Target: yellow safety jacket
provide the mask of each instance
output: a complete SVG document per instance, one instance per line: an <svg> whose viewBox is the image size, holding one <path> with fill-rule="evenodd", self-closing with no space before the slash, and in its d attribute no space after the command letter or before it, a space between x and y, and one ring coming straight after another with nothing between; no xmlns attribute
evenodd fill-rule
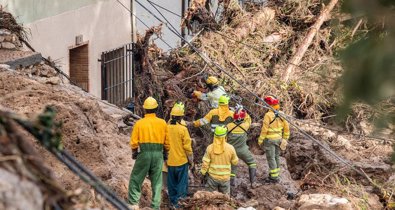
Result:
<svg viewBox="0 0 395 210"><path fill-rule="evenodd" d="M211 129L213 132L217 126L221 125L225 125L225 126L229 123L233 121L233 116L234 112L230 110L228 105L220 105L217 109L213 109L206 115L202 118L198 120L194 121L194 127L199 127L210 123Z"/></svg>
<svg viewBox="0 0 395 210"><path fill-rule="evenodd" d="M192 151L191 140L187 127L178 123L175 125L170 124L168 125L168 129L167 138L169 139L170 147L169 155L167 163L168 166L180 166L185 164L189 161L188 160L187 156L192 155Z"/></svg>
<svg viewBox="0 0 395 210"><path fill-rule="evenodd" d="M258 139L258 143L261 144L265 139L274 140L283 139L288 140L290 136L290 131L288 122L280 117L280 116L276 117L274 111L270 110L265 114L264 118L261 133Z"/></svg>
<svg viewBox="0 0 395 210"><path fill-rule="evenodd" d="M207 100L212 108L218 108L218 101L220 97L221 96L225 94L227 94L226 93L225 89L221 86L218 86L217 88L212 91L207 93L203 93L196 96L201 100Z"/></svg>
<svg viewBox="0 0 395 210"><path fill-rule="evenodd" d="M248 115L250 114L246 114L246 117L245 117L243 122L239 125L237 125L233 122L231 122L228 124L227 125L228 132L232 133L233 134L241 134L246 133L251 125L252 121L250 116Z"/></svg>
<svg viewBox="0 0 395 210"><path fill-rule="evenodd" d="M214 143L209 145L206 150L203 160L201 172L204 176L207 172L213 180L222 181L229 181L231 174L231 165L237 165L238 159L236 152L233 146L225 142L225 139L221 140L224 141L222 153L218 154L215 152L214 145L217 137L214 137ZM226 137L221 137L224 138Z"/></svg>
<svg viewBox="0 0 395 210"><path fill-rule="evenodd" d="M130 143L132 149L137 149L140 144L144 144L148 143L155 144L162 144L166 150L169 150L169 143L166 137L167 133L167 124L163 119L159 118L154 114L145 114L144 118L137 121L133 127Z"/></svg>

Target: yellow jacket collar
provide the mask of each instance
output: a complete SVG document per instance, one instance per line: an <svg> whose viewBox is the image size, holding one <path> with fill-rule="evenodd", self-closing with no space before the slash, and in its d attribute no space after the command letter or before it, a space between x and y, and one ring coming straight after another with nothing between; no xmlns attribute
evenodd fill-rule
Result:
<svg viewBox="0 0 395 210"><path fill-rule="evenodd" d="M145 114L144 116L145 118L149 118L156 117L156 114L154 113L148 113L150 114Z"/></svg>
<svg viewBox="0 0 395 210"><path fill-rule="evenodd" d="M213 150L214 154L222 154L224 152L225 146L226 138L225 136L221 137L216 137L215 135L213 142Z"/></svg>

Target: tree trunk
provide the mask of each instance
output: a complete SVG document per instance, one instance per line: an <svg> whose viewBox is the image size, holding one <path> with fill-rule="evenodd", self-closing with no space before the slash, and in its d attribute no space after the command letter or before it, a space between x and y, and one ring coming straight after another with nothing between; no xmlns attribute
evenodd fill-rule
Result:
<svg viewBox="0 0 395 210"><path fill-rule="evenodd" d="M283 76L283 80L288 83L291 74L292 74L295 67L298 66L302 59L309 46L310 46L313 39L323 23L327 20L331 12L335 6L337 4L338 0L331 0L329 4L322 11L314 25L313 25L308 33L304 38L297 50L288 63L288 65Z"/></svg>

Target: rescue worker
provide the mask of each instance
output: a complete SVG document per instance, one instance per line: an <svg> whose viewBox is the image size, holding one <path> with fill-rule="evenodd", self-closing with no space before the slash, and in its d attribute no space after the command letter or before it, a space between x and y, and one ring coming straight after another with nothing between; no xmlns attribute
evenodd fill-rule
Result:
<svg viewBox="0 0 395 210"><path fill-rule="evenodd" d="M260 145L264 144L264 147L269 167L269 176L266 182L273 183L279 182L280 168L280 159L279 157L280 153L280 149L285 150L290 134L289 125L287 121L278 116L278 110L280 109L279 100L273 96L266 96L264 99L265 102L273 108L276 112L270 110L266 113L264 117L263 122L261 133L258 139L258 144Z"/></svg>
<svg viewBox="0 0 395 210"><path fill-rule="evenodd" d="M236 152L233 146L226 142L227 127L223 126L219 126L215 128L213 143L208 146L202 160L202 164L201 173L204 177L205 182L207 187L209 191L217 191L226 194L230 195L230 179L231 169L232 165L237 165L238 159Z"/></svg>
<svg viewBox="0 0 395 210"><path fill-rule="evenodd" d="M188 168L193 166L193 154L192 150L191 139L187 127L181 123L184 115L184 110L179 106L175 105L171 111L171 119L168 125L168 132L167 136L169 140L170 145L169 158L167 162L168 170L167 185L168 183L168 191L170 202L173 207L178 208L178 200L187 196L188 188Z"/></svg>
<svg viewBox="0 0 395 210"><path fill-rule="evenodd" d="M209 123L211 127L211 131L214 132L215 128L220 125L226 126L229 123L233 121L233 116L234 112L229 109L229 101L230 99L228 95L225 94L220 97L218 101L219 107L211 110L209 113L202 118L193 122L194 127L200 127L205 125Z"/></svg>
<svg viewBox="0 0 395 210"><path fill-rule="evenodd" d="M247 132L251 124L251 118L241 105L237 105L233 117L234 121L226 125L229 132L228 131L227 138L227 142L235 148L238 158L244 161L248 165L249 171L249 176L251 187L255 187L254 182L255 184L256 172L256 167L257 165L253 155L252 155L247 144ZM237 166L232 166L230 182L231 186L235 186L235 180L237 172Z"/></svg>
<svg viewBox="0 0 395 210"><path fill-rule="evenodd" d="M162 177L162 187L164 191L164 193L168 195L167 179L168 173L168 166L166 162L163 163L162 172L163 172ZM173 108L176 107L178 107L183 110L184 113L185 111L185 106L183 102L179 101L178 101L174 104ZM180 124L186 126L186 123L182 118ZM168 122L169 125L172 118L171 118Z"/></svg>
<svg viewBox="0 0 395 210"><path fill-rule="evenodd" d="M208 101L212 109L213 108L217 108L218 106L218 101L220 97L226 93L225 89L221 86L219 85L219 81L217 77L213 76L209 76L205 81L207 86L210 91L207 93L203 93L200 91L193 91L193 95L199 99L202 100Z"/></svg>
<svg viewBox="0 0 395 210"><path fill-rule="evenodd" d="M152 202L151 207L154 209L159 209L161 201L162 175L162 168L163 162L166 158L169 147L168 139L166 138L167 132L167 126L165 120L156 117L156 113L158 105L157 101L153 97L148 97L144 102L143 107L145 111L145 116L136 122L133 128L130 144L133 152L132 158L136 160L131 175L129 184L128 201L129 204L133 205L132 208L137 208L141 193L141 186L147 174L151 182L152 194Z"/></svg>

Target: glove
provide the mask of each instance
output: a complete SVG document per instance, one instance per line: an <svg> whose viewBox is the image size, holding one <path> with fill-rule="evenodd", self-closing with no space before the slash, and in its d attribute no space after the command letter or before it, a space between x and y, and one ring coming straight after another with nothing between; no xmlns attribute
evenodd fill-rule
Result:
<svg viewBox="0 0 395 210"><path fill-rule="evenodd" d="M194 167L193 154L192 154L187 157L189 165L189 169L191 169L191 171Z"/></svg>
<svg viewBox="0 0 395 210"><path fill-rule="evenodd" d="M281 150L285 151L287 146L288 142L286 139L282 139L279 147L280 147Z"/></svg>
<svg viewBox="0 0 395 210"><path fill-rule="evenodd" d="M193 91L193 92L192 96L196 98L200 98L202 94L202 92L200 91L195 91L197 90Z"/></svg>
<svg viewBox="0 0 395 210"><path fill-rule="evenodd" d="M138 149L133 149L132 152L132 159L135 160L136 160L139 154Z"/></svg>
<svg viewBox="0 0 395 210"><path fill-rule="evenodd" d="M201 174L203 175L201 182L202 185L206 185L208 177L208 173L204 174L206 175Z"/></svg>
<svg viewBox="0 0 395 210"><path fill-rule="evenodd" d="M168 160L168 150L167 152L164 148L163 153L163 160L166 161Z"/></svg>

